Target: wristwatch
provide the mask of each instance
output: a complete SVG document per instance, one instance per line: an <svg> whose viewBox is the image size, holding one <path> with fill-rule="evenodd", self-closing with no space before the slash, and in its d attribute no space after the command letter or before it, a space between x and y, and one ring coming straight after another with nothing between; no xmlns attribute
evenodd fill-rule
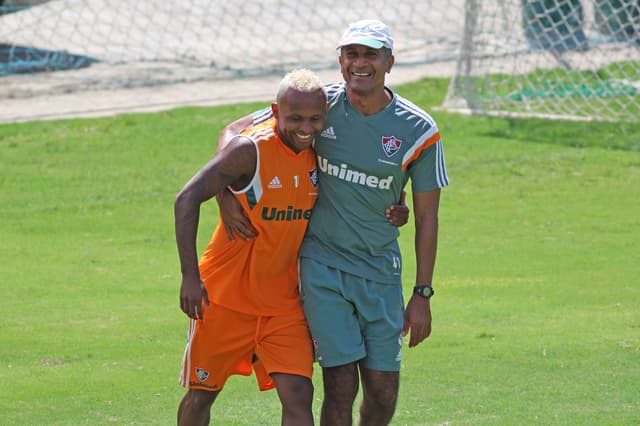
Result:
<svg viewBox="0 0 640 426"><path fill-rule="evenodd" d="M434 294L435 293L431 285L416 285L413 290L413 294L416 294L427 299L430 299Z"/></svg>

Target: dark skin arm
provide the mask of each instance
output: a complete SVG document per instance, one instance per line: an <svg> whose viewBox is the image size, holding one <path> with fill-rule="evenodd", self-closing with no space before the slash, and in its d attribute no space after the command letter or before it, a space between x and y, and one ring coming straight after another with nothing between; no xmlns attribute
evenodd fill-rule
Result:
<svg viewBox="0 0 640 426"><path fill-rule="evenodd" d="M245 137L237 137L221 150L199 171L187 183L176 196L174 207L175 221L175 231L182 276L180 295L180 305L183 312L192 319L204 319L203 304L208 308L209 304L208 296L199 272L196 242L200 211L200 205L213 197L229 185L234 184L240 186L248 184L255 172L257 155L254 144Z"/></svg>
<svg viewBox="0 0 640 426"><path fill-rule="evenodd" d="M436 257L438 232L438 214L440 194L440 189L426 192L413 193L413 199L415 218L415 245L417 269L416 278L416 285L431 284L433 275ZM430 300L414 294L410 298L405 310L405 317L403 335L410 333L409 347L414 347L430 336L431 332L431 324L432 320L430 306Z"/></svg>
<svg viewBox="0 0 640 426"><path fill-rule="evenodd" d="M215 196L219 206L219 212L227 235L230 240L234 241L236 235L245 240L251 239L256 237L258 232L251 223L242 207L228 188L225 188ZM254 117L250 114L239 119L226 126L219 135L216 152L219 152L226 147L233 138L244 130L252 125Z"/></svg>
<svg viewBox="0 0 640 426"><path fill-rule="evenodd" d="M216 196L219 206L219 210L225 230L229 239L234 242L236 235L241 238L247 240L257 237L257 231L251 223L246 214L231 192L225 188ZM219 136L217 148L217 152L225 148L233 137L252 125L253 121L253 115L247 115L235 121L224 128ZM399 227L407 223L409 215L409 209L405 202L405 192L403 189L400 199L397 204L389 206L385 211L386 218L395 226Z"/></svg>

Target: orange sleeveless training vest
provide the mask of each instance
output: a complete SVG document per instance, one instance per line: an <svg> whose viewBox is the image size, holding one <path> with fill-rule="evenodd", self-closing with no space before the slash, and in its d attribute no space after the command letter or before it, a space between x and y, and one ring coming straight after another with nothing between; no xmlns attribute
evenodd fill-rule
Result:
<svg viewBox="0 0 640 426"><path fill-rule="evenodd" d="M296 154L282 142L275 129L275 119L271 120L249 129L243 133L253 140L257 148L257 169L253 179L247 187L235 193L259 233L257 239L246 241L236 237L236 242L230 242L220 221L200 261L200 273L212 302L243 313L267 316L283 314L301 308L298 286L297 256L317 194L317 173L314 150L308 149Z"/></svg>

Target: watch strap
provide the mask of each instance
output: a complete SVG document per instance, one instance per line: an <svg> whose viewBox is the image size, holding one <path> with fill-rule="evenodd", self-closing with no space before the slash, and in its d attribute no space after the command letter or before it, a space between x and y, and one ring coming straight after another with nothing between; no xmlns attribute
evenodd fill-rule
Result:
<svg viewBox="0 0 640 426"><path fill-rule="evenodd" d="M435 294L435 293L431 285L416 285L413 290L413 294L416 294L424 298L429 299Z"/></svg>

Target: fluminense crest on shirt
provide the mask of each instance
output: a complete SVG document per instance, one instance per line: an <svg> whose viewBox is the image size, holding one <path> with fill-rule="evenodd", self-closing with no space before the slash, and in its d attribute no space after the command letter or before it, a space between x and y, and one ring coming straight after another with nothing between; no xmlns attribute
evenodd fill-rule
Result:
<svg viewBox="0 0 640 426"><path fill-rule="evenodd" d="M318 183L318 176L317 169L313 169L308 172L310 180L314 187L317 187Z"/></svg>
<svg viewBox="0 0 640 426"><path fill-rule="evenodd" d="M402 141L398 139L394 136L383 136L381 141L383 149L387 157L392 157L400 148L402 144Z"/></svg>

